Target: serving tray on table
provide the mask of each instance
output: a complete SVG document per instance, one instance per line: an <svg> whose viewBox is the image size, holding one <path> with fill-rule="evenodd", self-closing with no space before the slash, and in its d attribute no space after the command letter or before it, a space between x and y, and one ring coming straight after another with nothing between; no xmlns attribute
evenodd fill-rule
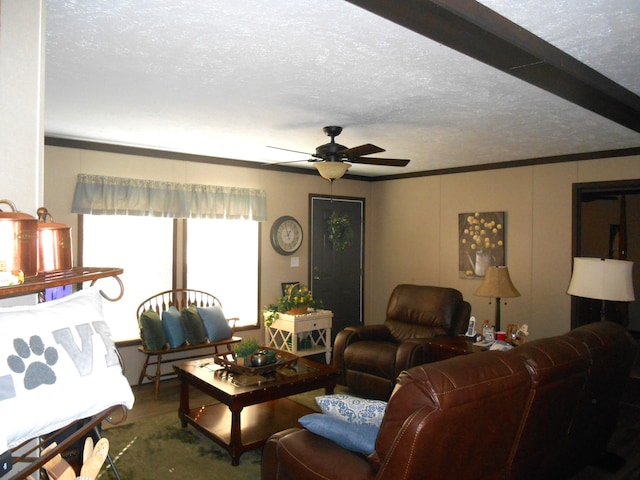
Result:
<svg viewBox="0 0 640 480"><path fill-rule="evenodd" d="M220 365L228 371L232 373L247 375L262 375L270 373L281 368L293 367L297 363L298 357L291 353L284 351L266 347L261 347L260 350L271 350L276 352L276 360L269 364L257 367L240 365L236 360L235 355L231 352L227 352L214 355L213 359L216 364Z"/></svg>

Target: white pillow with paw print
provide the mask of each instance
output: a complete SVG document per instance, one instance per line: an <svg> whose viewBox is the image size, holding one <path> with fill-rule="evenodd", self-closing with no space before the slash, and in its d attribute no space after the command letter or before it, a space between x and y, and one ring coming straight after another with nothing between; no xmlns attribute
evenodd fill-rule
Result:
<svg viewBox="0 0 640 480"><path fill-rule="evenodd" d="M103 315L103 298L95 286L61 299L30 306L0 308L0 404L0 437L6 437L9 449L27 440L57 430L73 421L89 417L115 405L123 405L129 409L133 407L134 397L128 382L122 373L119 357Z"/></svg>

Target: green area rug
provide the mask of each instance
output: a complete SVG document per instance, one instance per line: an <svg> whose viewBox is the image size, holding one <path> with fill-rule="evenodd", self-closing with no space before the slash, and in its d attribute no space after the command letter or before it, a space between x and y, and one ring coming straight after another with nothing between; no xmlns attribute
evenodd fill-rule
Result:
<svg viewBox="0 0 640 480"><path fill-rule="evenodd" d="M244 453L240 458L240 465L232 467L230 455L214 442L191 427L183 428L177 415L177 406L175 413L165 414L146 420L104 430L102 435L109 439L111 455L122 480L194 479L255 480L260 479L262 449L252 450ZM314 397L325 394L323 389L289 397L291 399L312 409L318 410ZM116 478L106 462L98 477L101 480L114 480Z"/></svg>

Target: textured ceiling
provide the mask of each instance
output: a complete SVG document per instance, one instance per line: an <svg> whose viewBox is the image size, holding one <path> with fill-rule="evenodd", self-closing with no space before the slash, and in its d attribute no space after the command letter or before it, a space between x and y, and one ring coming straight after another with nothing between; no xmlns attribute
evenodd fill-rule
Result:
<svg viewBox="0 0 640 480"><path fill-rule="evenodd" d="M342 125L345 129L337 141L349 147L371 142L387 150L374 156L412 159L407 168L354 165L349 173L372 176L388 175L640 146L640 134L344 1L258 0L47 0L45 124L46 136L100 142L259 162L285 162L309 157L266 147L270 145L309 153L328 140L321 131L324 125ZM640 2L636 0L518 0L486 0L482 3L640 96ZM306 161L294 166L313 168Z"/></svg>

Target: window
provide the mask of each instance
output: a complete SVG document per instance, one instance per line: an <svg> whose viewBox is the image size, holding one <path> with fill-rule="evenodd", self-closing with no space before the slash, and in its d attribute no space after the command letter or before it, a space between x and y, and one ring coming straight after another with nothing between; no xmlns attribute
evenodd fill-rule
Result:
<svg viewBox="0 0 640 480"><path fill-rule="evenodd" d="M186 262L187 284L189 288L203 290L213 294L221 301L225 314L228 318L239 317L237 327L256 325L258 321L258 285L259 223L255 221L231 220L189 219L187 223Z"/></svg>
<svg viewBox="0 0 640 480"><path fill-rule="evenodd" d="M83 265L99 267L118 267L124 270L120 277L124 286L124 296L116 302L105 302L105 316L110 328L114 340L128 340L140 337L135 312L141 302L154 294L172 288L173 224L173 219L135 216L83 215ZM97 284L110 297L115 297L119 290L111 291L111 288L118 289L116 282L101 279Z"/></svg>
<svg viewBox="0 0 640 480"><path fill-rule="evenodd" d="M227 220L180 220L176 222L169 218L109 215L84 215L82 224L83 234L83 265L102 267L112 266L125 269L121 279L124 285L124 295L118 302L105 302L105 315L115 342L140 338L135 310L143 300L159 292L173 288L173 278L182 278L173 272L182 270L179 266L186 265L186 287L203 290L213 294L219 298L228 317L240 317L237 327L258 325L258 277L259 223L255 221ZM187 226L187 240L182 249L177 250L176 259L177 265L173 264L174 223ZM116 296L118 289L116 283L112 286L104 279L97 284L109 296Z"/></svg>

